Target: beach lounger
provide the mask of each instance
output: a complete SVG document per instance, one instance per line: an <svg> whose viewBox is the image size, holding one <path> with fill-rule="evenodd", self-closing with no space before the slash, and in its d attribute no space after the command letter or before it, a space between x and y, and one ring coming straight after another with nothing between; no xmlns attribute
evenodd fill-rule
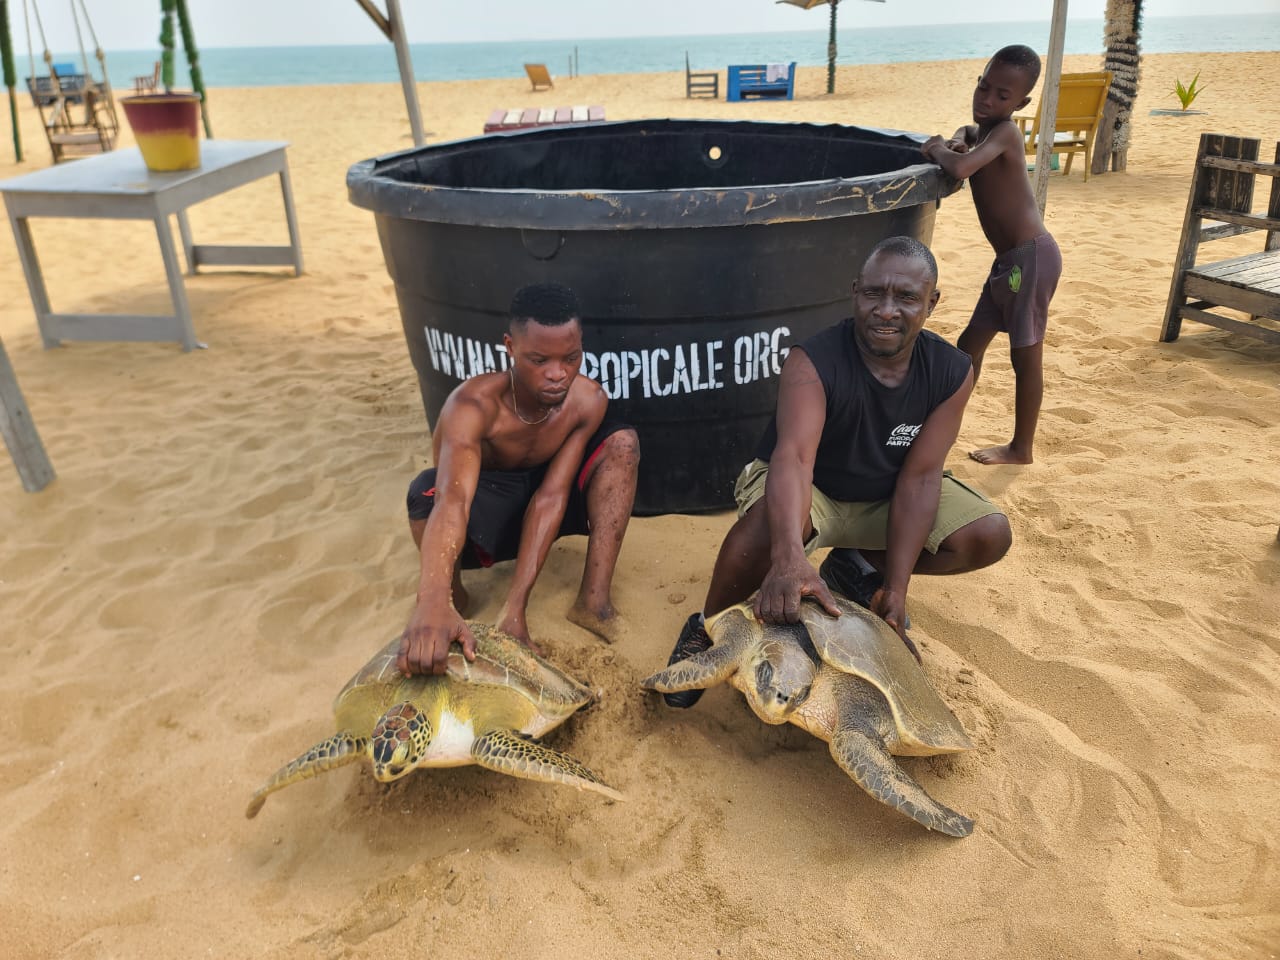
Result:
<svg viewBox="0 0 1280 960"><path fill-rule="evenodd" d="M1259 162L1260 140L1205 133L1201 135L1160 341L1177 340L1183 319L1192 320L1280 345L1280 142L1276 146L1273 163ZM1196 264L1200 243L1254 232L1265 231L1264 250L1209 263ZM1252 213L1255 181L1259 177L1271 177L1271 185L1265 213ZM1218 306L1248 314L1248 322L1210 311ZM1204 220L1215 221L1215 226L1201 227ZM1275 322L1268 326L1259 322L1264 319Z"/></svg>
<svg viewBox="0 0 1280 960"><path fill-rule="evenodd" d="M1084 180L1089 178L1094 141L1101 119L1112 77L1109 70L1085 73L1067 73L1061 75L1053 141L1053 157L1064 153L1063 176L1069 175L1073 156L1078 153L1084 154ZM1026 154L1034 159L1041 133L1041 104L1037 104L1035 115L1015 115L1013 118L1023 132Z"/></svg>
<svg viewBox="0 0 1280 960"><path fill-rule="evenodd" d="M524 68L530 80L533 92L543 88L550 89L555 86L545 64L533 64L525 63Z"/></svg>
<svg viewBox="0 0 1280 960"><path fill-rule="evenodd" d="M483 127L485 133L500 132L537 127L582 124L605 121L605 111L603 106L588 106L534 107L503 109L499 108L491 112Z"/></svg>

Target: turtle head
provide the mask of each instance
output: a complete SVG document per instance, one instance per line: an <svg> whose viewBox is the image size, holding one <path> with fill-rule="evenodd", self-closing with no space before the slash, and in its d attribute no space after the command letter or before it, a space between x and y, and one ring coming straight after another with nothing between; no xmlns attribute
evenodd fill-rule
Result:
<svg viewBox="0 0 1280 960"><path fill-rule="evenodd" d="M767 625L758 644L749 656L746 673L750 676L748 702L759 718L766 723L781 724L788 722L792 713L808 698L817 672L819 660L803 624Z"/></svg>
<svg viewBox="0 0 1280 960"><path fill-rule="evenodd" d="M381 782L394 781L414 769L424 755L432 735L431 722L411 702L404 701L393 706L378 720L371 737L370 748L374 777Z"/></svg>

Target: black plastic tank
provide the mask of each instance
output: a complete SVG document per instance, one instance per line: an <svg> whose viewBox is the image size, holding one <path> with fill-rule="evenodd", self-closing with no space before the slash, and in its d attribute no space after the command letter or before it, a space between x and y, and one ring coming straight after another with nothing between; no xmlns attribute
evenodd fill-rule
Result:
<svg viewBox="0 0 1280 960"><path fill-rule="evenodd" d="M506 367L502 341L512 294L528 282L556 281L574 288L581 304L585 351L582 373L600 381L611 399L609 415L636 426L643 451L635 513L703 512L732 506L732 485L774 410L778 374L789 347L850 313L850 283L872 247L884 237L906 234L929 243L939 200L959 186L919 154L920 135L839 125L693 120L642 120L535 129L427 146L356 163L346 176L351 203L373 211L388 271L394 282L408 350L418 376L428 424L432 426L449 392L465 377Z"/></svg>

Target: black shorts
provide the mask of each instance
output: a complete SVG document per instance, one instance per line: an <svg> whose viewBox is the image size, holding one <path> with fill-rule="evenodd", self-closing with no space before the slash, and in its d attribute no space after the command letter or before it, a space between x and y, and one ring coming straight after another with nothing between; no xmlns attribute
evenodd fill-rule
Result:
<svg viewBox="0 0 1280 960"><path fill-rule="evenodd" d="M463 569L474 569L517 558L525 513L535 493L545 477L549 463L524 470L481 470L467 525L467 540L460 558ZM588 441L585 455L570 490L569 500L557 536L589 534L584 487L588 470L600 453L604 441L615 432L631 428L626 423L606 422L601 425ZM408 515L411 522L428 518L435 504L436 468L430 468L418 475L410 485L407 498Z"/></svg>

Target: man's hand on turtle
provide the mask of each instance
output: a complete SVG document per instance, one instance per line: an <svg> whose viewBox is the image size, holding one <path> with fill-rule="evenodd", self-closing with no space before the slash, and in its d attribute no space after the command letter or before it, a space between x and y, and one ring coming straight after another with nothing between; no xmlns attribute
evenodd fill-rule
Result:
<svg viewBox="0 0 1280 960"><path fill-rule="evenodd" d="M881 617L899 636L918 662L922 663L922 658L916 646L907 635L904 626L906 622L906 593L881 587L872 595L870 608L872 612Z"/></svg>
<svg viewBox="0 0 1280 960"><path fill-rule="evenodd" d="M440 606L419 602L402 636L397 659L397 667L403 675L428 674L443 675L447 669L447 659L450 646L455 640L459 642L467 661L474 661L476 653L476 641L466 623L450 603Z"/></svg>
<svg viewBox="0 0 1280 960"><path fill-rule="evenodd" d="M800 602L806 597L813 597L830 616L838 617L840 612L828 587L804 556L800 556L788 562L771 566L762 583L753 605L753 611L757 619L771 623L794 623L800 620Z"/></svg>

